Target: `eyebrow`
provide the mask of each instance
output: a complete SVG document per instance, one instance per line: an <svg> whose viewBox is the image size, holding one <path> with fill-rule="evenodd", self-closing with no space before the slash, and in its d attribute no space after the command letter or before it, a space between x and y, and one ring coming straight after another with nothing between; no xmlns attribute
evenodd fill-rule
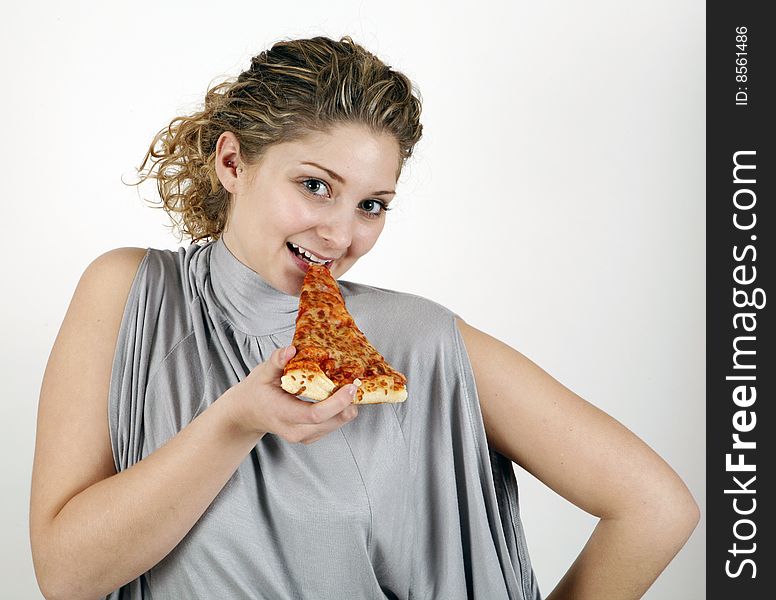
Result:
<svg viewBox="0 0 776 600"><path fill-rule="evenodd" d="M304 165L308 165L316 167L324 171L331 177L340 183L344 185L346 181L342 177L335 172L323 166L313 162L301 162L300 164ZM386 190L382 191L373 192L372 195L378 195L395 194L395 190Z"/></svg>

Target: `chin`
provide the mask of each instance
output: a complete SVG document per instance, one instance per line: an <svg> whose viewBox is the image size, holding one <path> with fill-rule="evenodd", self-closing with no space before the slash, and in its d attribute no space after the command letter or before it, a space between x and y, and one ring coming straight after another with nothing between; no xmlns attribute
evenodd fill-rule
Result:
<svg viewBox="0 0 776 600"><path fill-rule="evenodd" d="M296 279L291 282L286 283L283 287L279 288L287 294L295 296L299 296L301 292L304 276L303 276Z"/></svg>
<svg viewBox="0 0 776 600"><path fill-rule="evenodd" d="M352 260L345 264L335 264L334 267L335 267L332 271L332 276L336 279L342 276L346 273L352 268L356 261Z"/></svg>

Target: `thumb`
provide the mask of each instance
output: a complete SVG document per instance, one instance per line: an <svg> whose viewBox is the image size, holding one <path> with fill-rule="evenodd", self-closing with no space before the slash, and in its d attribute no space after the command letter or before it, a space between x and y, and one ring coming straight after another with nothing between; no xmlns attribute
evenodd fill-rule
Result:
<svg viewBox="0 0 776 600"><path fill-rule="evenodd" d="M296 353L296 348L292 345L290 346L276 349L266 361L260 365L262 377L266 382L275 382L280 378L287 363Z"/></svg>

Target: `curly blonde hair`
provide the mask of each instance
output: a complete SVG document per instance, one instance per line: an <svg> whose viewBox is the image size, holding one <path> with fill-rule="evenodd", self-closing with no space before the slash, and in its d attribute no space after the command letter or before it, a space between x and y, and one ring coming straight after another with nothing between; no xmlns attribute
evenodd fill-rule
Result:
<svg viewBox="0 0 776 600"><path fill-rule="evenodd" d="M320 36L314 38L280 41L253 58L249 69L234 78L211 87L206 93L203 110L191 115L177 117L156 134L139 168L139 184L148 179L156 179L161 206L171 218L181 237L188 236L194 242L218 239L224 229L230 204L230 195L220 183L215 170L216 143L223 131L233 131L240 144L241 159L248 164L254 164L272 144L297 140L312 132L325 132L336 124L353 123L366 125L377 134L390 133L398 140L401 170L422 135L420 94L405 75L394 70L346 35L337 41ZM144 171L150 159L152 166Z"/></svg>

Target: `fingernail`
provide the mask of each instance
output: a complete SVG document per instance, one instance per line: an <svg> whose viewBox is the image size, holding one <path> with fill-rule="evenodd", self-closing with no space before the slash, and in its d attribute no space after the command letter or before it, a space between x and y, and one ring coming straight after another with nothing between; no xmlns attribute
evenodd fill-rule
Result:
<svg viewBox="0 0 776 600"><path fill-rule="evenodd" d="M354 397L356 392L357 388L356 386L352 384L348 384L346 388L347 393L350 397Z"/></svg>

